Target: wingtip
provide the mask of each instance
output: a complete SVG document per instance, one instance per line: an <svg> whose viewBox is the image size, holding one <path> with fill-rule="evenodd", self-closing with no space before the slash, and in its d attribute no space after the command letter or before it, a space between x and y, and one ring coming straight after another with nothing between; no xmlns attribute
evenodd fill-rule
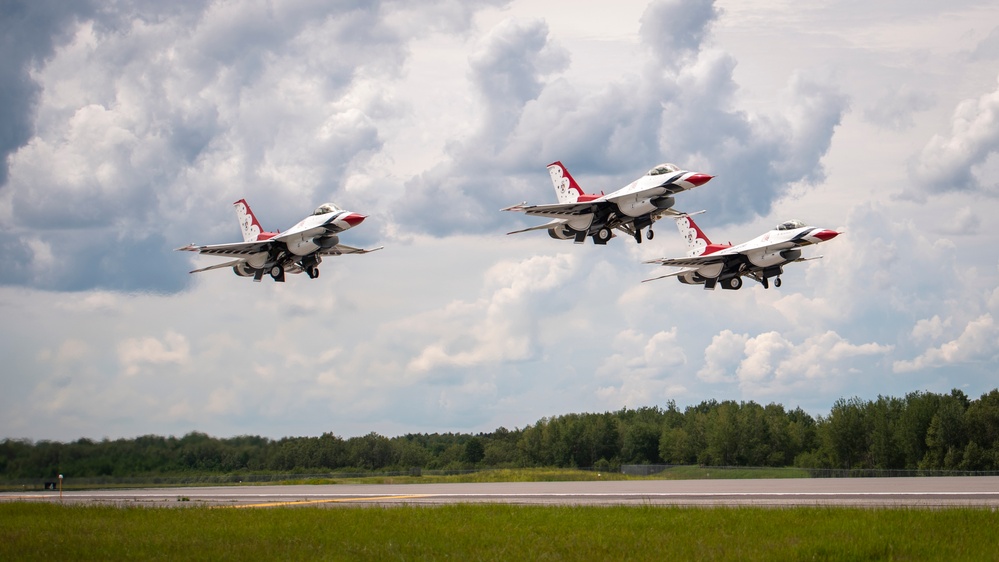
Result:
<svg viewBox="0 0 999 562"><path fill-rule="evenodd" d="M523 202L500 209L500 211L521 211L527 206L527 202L523 200Z"/></svg>

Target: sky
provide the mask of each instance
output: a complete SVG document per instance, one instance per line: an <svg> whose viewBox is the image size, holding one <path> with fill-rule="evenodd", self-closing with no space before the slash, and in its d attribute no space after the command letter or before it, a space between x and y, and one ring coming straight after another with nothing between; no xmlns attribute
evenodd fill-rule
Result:
<svg viewBox="0 0 999 562"><path fill-rule="evenodd" d="M0 0L0 358L0 437L61 441L205 432L217 436L395 435L522 428L544 417L716 400L754 401L826 415L836 400L961 390L973 399L999 386L999 242L990 219L999 213L999 4L983 1L652 0L581 4L559 0L111 1ZM641 283L667 270L641 262L686 253L672 221L657 222L655 239L639 244L622 235L601 246L550 239L544 231L506 235L545 220L499 210L516 202L555 202L546 165L560 159L587 192L614 191L663 161L716 177L677 198L677 210L707 210L697 222L713 241L740 243L791 217L844 234L804 254L823 258L787 266L780 289L748 281L741 291L708 291L670 279ZM232 202L246 198L266 230L287 229L326 200L369 217L340 241L382 251L325 259L321 278L254 283L225 269L188 274L220 260L173 250L179 246L240 241Z"/></svg>

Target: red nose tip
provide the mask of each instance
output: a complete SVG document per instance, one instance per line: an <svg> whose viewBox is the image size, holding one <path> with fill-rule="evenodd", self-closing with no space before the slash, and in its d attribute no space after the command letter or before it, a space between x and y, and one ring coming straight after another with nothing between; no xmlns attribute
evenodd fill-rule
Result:
<svg viewBox="0 0 999 562"><path fill-rule="evenodd" d="M828 230L822 230L813 234L814 237L819 239L822 241L827 241L839 235L840 233L836 231Z"/></svg>
<svg viewBox="0 0 999 562"><path fill-rule="evenodd" d="M348 223L352 227L353 227L361 223L367 217L364 215L356 213L351 213L343 218L343 221Z"/></svg>
<svg viewBox="0 0 999 562"><path fill-rule="evenodd" d="M707 182L713 178L713 176L705 174L698 173L692 175L684 180L696 186L700 186Z"/></svg>

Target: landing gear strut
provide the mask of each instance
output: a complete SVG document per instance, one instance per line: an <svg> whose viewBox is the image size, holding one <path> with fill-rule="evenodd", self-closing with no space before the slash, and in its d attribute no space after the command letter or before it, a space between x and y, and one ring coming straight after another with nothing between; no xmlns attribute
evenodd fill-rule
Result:
<svg viewBox="0 0 999 562"><path fill-rule="evenodd" d="M285 282L285 275L284 268L279 265L275 265L270 269L270 274L275 282Z"/></svg>
<svg viewBox="0 0 999 562"><path fill-rule="evenodd" d="M605 228L600 228L597 232L593 234L593 240L595 244L602 245L606 244L609 239L611 238L612 234L609 228L603 227Z"/></svg>
<svg viewBox="0 0 999 562"><path fill-rule="evenodd" d="M636 229L634 233L634 237L637 243L642 244L642 234L640 229ZM650 228L646 233L646 238L651 241L654 237L654 231Z"/></svg>

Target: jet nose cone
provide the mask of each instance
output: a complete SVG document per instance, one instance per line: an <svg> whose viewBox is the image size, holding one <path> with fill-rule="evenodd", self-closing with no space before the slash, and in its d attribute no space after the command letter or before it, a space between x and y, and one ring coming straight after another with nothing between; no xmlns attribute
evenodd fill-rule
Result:
<svg viewBox="0 0 999 562"><path fill-rule="evenodd" d="M821 230L813 234L814 237L824 242L830 240L834 238L840 234L840 232L831 230Z"/></svg>
<svg viewBox="0 0 999 562"><path fill-rule="evenodd" d="M688 177L685 181L689 182L695 186L700 186L709 181L714 177L707 174L697 173Z"/></svg>
<svg viewBox="0 0 999 562"><path fill-rule="evenodd" d="M347 223L352 227L353 227L361 223L364 219L368 218L366 216L358 213L350 213L341 219Z"/></svg>

